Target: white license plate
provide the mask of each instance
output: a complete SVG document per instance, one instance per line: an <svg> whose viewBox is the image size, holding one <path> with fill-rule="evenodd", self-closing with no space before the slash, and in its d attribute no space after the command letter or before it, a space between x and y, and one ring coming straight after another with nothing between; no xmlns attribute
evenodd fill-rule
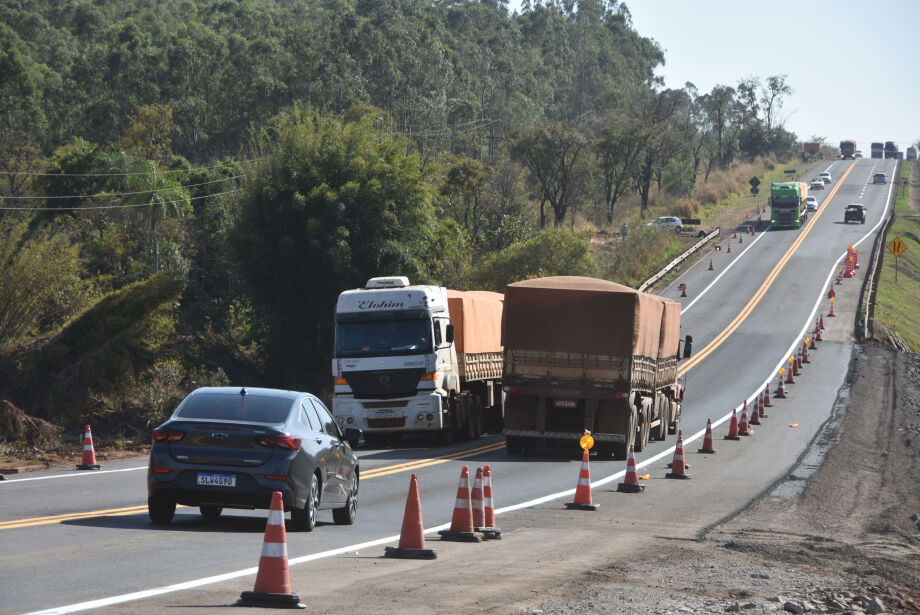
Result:
<svg viewBox="0 0 920 615"><path fill-rule="evenodd" d="M577 408L577 400L557 399L554 402L554 408Z"/></svg>
<svg viewBox="0 0 920 615"><path fill-rule="evenodd" d="M374 413L376 418L395 418L395 410L378 410Z"/></svg>
<svg viewBox="0 0 920 615"><path fill-rule="evenodd" d="M200 485L226 487L236 487L236 479L235 475L229 474L199 473L198 475L197 484Z"/></svg>

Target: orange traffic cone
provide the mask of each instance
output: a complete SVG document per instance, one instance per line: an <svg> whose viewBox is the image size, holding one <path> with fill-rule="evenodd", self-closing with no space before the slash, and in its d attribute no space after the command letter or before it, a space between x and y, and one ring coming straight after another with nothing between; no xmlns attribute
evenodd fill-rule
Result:
<svg viewBox="0 0 920 615"><path fill-rule="evenodd" d="M619 492L636 493L644 491L645 486L639 483L636 469L635 460L634 446L630 445L628 454L627 467L625 477L625 481L618 484L617 491Z"/></svg>
<svg viewBox="0 0 920 615"><path fill-rule="evenodd" d="M782 374L780 374L778 381L777 389L775 395L776 398L785 398L786 396L784 382Z"/></svg>
<svg viewBox="0 0 920 615"><path fill-rule="evenodd" d="M769 383L768 383L763 392L763 400L762 407L772 407L772 402L770 396L770 392Z"/></svg>
<svg viewBox="0 0 920 615"><path fill-rule="evenodd" d="M825 328L823 321L823 313L821 313L819 319L819 328L822 330L826 329Z"/></svg>
<svg viewBox="0 0 920 615"><path fill-rule="evenodd" d="M711 258L710 260L709 269L707 270L711 271L714 270L713 266L713 262Z"/></svg>
<svg viewBox="0 0 920 615"><path fill-rule="evenodd" d="M442 540L466 542L480 542L480 537L474 532L474 528L469 479L469 471L468 466L462 466L451 526L448 530L439 531Z"/></svg>
<svg viewBox="0 0 920 615"><path fill-rule="evenodd" d="M736 412L733 408L732 416L730 422L729 433L723 438L731 440L740 440L739 431L738 419L737 418Z"/></svg>
<svg viewBox="0 0 920 615"><path fill-rule="evenodd" d="M833 299L830 303L830 307L828 315L829 319L831 317L835 317L834 308L834 302Z"/></svg>
<svg viewBox="0 0 920 615"><path fill-rule="evenodd" d="M731 254L731 244L729 241L727 249L727 254Z"/></svg>
<svg viewBox="0 0 920 615"><path fill-rule="evenodd" d="M753 405L752 411L750 415L748 422L749 425L761 425L760 419L759 410L759 402L757 398L755 398Z"/></svg>
<svg viewBox="0 0 920 615"><path fill-rule="evenodd" d="M743 243L743 235L739 235L738 238L738 242L739 244Z"/></svg>
<svg viewBox="0 0 920 615"><path fill-rule="evenodd" d="M816 327L812 334L808 348L812 350L817 349L817 345L816 344L818 331L817 327Z"/></svg>
<svg viewBox="0 0 920 615"><path fill-rule="evenodd" d="M86 424L84 436L84 443L81 464L76 465L76 469L83 470L97 470L101 469L101 465L96 462L91 431L90 426Z"/></svg>
<svg viewBox="0 0 920 615"><path fill-rule="evenodd" d="M786 384L795 384L794 378L794 374L793 374L795 362L794 360L790 362L790 367L786 371Z"/></svg>
<svg viewBox="0 0 920 615"><path fill-rule="evenodd" d="M481 467L477 469L471 494L471 500L472 514L474 529L484 526L483 488L482 490L483 476L483 472Z"/></svg>
<svg viewBox="0 0 920 615"><path fill-rule="evenodd" d="M483 527L475 527L475 530L483 533L486 538L497 539L501 539L501 530L495 527L495 518L491 477L491 470L489 465L483 466L483 504L484 514Z"/></svg>
<svg viewBox="0 0 920 615"><path fill-rule="evenodd" d="M699 453L712 454L718 453L714 447L712 433L711 423L711 419L707 419L707 425L703 443L701 448L697 449Z"/></svg>
<svg viewBox="0 0 920 615"><path fill-rule="evenodd" d="M754 431L749 428L748 417L746 409L742 409L741 416L738 425L738 436L748 436L753 435Z"/></svg>
<svg viewBox="0 0 920 615"><path fill-rule="evenodd" d="M566 508L582 510L597 510L598 506L592 503L590 482L589 455L588 449L584 449L583 454L583 458L576 489L574 502L564 504Z"/></svg>
<svg viewBox="0 0 920 615"><path fill-rule="evenodd" d="M803 341L803 346L801 352L802 359L801 360L802 363L810 363L808 356L808 344Z"/></svg>
<svg viewBox="0 0 920 615"><path fill-rule="evenodd" d="M817 327L815 331L815 340L821 342L819 341L823 341L823 339L821 333L821 328Z"/></svg>
<svg viewBox="0 0 920 615"><path fill-rule="evenodd" d="M672 463L671 472L666 473L666 478L683 479L688 479L690 478L687 472L687 467L684 460L684 455L682 435L682 430L678 430L677 440L675 448L675 451Z"/></svg>
<svg viewBox="0 0 920 615"><path fill-rule="evenodd" d="M801 376L801 349L795 353L793 363L793 376Z"/></svg>
<svg viewBox="0 0 920 615"><path fill-rule="evenodd" d="M386 546L385 551L385 557L405 559L436 559L437 556L435 550L426 548L420 504L417 476L412 474L410 480L410 484L398 547Z"/></svg>
<svg viewBox="0 0 920 615"><path fill-rule="evenodd" d="M759 404L758 410L761 419L764 419L768 417L766 410L766 400L768 396L768 392L769 386L760 393L758 402Z"/></svg>
<svg viewBox="0 0 920 615"><path fill-rule="evenodd" d="M241 606L270 607L279 608L307 608L300 601L300 596L291 592L284 517L283 501L281 492L274 491L272 497L254 591L243 591L237 605Z"/></svg>

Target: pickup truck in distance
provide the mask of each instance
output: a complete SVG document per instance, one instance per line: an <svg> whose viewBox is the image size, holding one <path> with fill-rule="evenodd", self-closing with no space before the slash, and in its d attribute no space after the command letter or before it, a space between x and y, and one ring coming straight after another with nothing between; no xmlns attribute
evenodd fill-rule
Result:
<svg viewBox="0 0 920 615"><path fill-rule="evenodd" d="M844 216L844 222L848 223L851 221L865 223L866 213L866 206L859 204L849 204L846 208Z"/></svg>

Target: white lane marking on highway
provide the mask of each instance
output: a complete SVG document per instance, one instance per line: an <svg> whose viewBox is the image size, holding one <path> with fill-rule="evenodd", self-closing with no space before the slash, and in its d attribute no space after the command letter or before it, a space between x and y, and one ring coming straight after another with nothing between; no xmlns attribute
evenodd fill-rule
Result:
<svg viewBox="0 0 920 615"><path fill-rule="evenodd" d="M61 474L55 475L34 477L11 479L7 478L5 481L0 481L0 485L22 482L44 480L58 478L71 478L91 476L97 476L106 474L142 470L148 470L148 465L143 466L110 470L82 471L74 470L73 474Z"/></svg>
<svg viewBox="0 0 920 615"><path fill-rule="evenodd" d="M681 315L685 314L691 307L709 291L711 287L717 283L721 277L727 273L757 242L761 240L765 233L769 230L771 225L769 225L751 242L748 245L731 263L704 288L697 296L697 297L681 310Z"/></svg>
<svg viewBox="0 0 920 615"><path fill-rule="evenodd" d="M54 615L77 612L151 597L173 592L189 589L255 574L259 569L255 567L176 584L142 591L29 613L25 615ZM797 349L801 338L809 328L824 295L824 291L844 257L845 253L834 262L810 314L798 336L765 382L746 400L752 403L764 386L769 386L780 367L784 365L787 357L793 350ZM401 536L397 535L290 559L289 566L309 562L397 541ZM575 489L569 489L494 510L496 515L534 506L575 494ZM874 233L885 220L885 215L890 205L892 184L889 189L885 208L880 221L853 245L859 245ZM656 455L635 465L638 470L674 453L675 447L672 446ZM598 487L623 477L625 473L625 469L591 483L592 487ZM705 428L684 439L685 446L705 435ZM449 528L451 524L448 523L424 530L425 535ZM730 412L712 423L713 428L730 419Z"/></svg>

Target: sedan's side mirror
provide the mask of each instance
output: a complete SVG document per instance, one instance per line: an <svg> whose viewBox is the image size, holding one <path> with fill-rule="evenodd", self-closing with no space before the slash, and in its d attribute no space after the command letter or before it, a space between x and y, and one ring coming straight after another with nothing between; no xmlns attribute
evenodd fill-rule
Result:
<svg viewBox="0 0 920 615"><path fill-rule="evenodd" d="M690 358L692 351L692 336L687 335L684 341L684 345L683 358Z"/></svg>
<svg viewBox="0 0 920 615"><path fill-rule="evenodd" d="M352 449L356 449L358 446L361 439L362 439L363 433L361 429L352 427L345 428L345 438L348 442Z"/></svg>

